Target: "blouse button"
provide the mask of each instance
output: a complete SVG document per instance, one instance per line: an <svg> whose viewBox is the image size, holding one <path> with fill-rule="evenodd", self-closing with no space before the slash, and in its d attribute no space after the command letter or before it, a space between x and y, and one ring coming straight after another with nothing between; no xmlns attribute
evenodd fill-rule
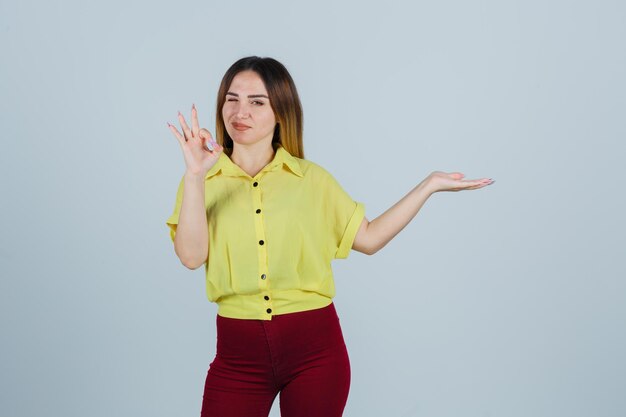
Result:
<svg viewBox="0 0 626 417"><path fill-rule="evenodd" d="M266 279L266 274L262 274L261 277L261 279L264 279L262 280Z"/></svg>
<svg viewBox="0 0 626 417"><path fill-rule="evenodd" d="M253 184L254 187L257 187L258 186L258 182L255 181Z"/></svg>
<svg viewBox="0 0 626 417"><path fill-rule="evenodd" d="M268 314L272 312L272 310L273 309L269 308L266 310Z"/></svg>
<svg viewBox="0 0 626 417"><path fill-rule="evenodd" d="M270 297L266 295L265 297L264 295L264 299L266 300L269 300L270 298Z"/></svg>
<svg viewBox="0 0 626 417"><path fill-rule="evenodd" d="M263 239L262 241L261 239L259 242L260 245L263 245L264 243Z"/></svg>
<svg viewBox="0 0 626 417"><path fill-rule="evenodd" d="M257 209L256 212L257 214L261 212L261 209Z"/></svg>

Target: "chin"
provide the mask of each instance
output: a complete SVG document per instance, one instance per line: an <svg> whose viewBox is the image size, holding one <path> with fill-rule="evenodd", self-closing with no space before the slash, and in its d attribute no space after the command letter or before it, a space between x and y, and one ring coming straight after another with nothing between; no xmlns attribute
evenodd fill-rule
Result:
<svg viewBox="0 0 626 417"><path fill-rule="evenodd" d="M257 136L249 135L248 132L240 132L235 130L234 132L228 132L229 135L233 142L242 145L247 145L256 143L262 141L264 137L262 136Z"/></svg>
<svg viewBox="0 0 626 417"><path fill-rule="evenodd" d="M247 145L252 144L257 142L261 139L260 138L250 137L241 136L235 135L236 136L231 135L230 136L234 143L241 145Z"/></svg>

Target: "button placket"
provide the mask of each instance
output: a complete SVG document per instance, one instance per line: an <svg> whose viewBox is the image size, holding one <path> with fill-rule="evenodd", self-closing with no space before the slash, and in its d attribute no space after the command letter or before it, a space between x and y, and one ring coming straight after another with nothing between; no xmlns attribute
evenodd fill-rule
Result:
<svg viewBox="0 0 626 417"><path fill-rule="evenodd" d="M267 274L268 270L267 253L267 244L263 219L262 188L260 178L251 182L252 203L255 228L255 234L257 241L258 264L259 276L259 287L263 292L259 297L263 312L270 317L273 310L272 299L269 292L270 284L269 282L270 278Z"/></svg>

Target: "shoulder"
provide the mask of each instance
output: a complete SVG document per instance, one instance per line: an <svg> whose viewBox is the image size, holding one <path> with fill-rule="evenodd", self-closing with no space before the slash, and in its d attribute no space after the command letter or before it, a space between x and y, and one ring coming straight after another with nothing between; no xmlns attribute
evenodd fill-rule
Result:
<svg viewBox="0 0 626 417"><path fill-rule="evenodd" d="M323 167L317 163L310 160L303 159L294 157L294 158L298 163L305 178L307 178L315 180L319 180L332 178L332 174Z"/></svg>
<svg viewBox="0 0 626 417"><path fill-rule="evenodd" d="M343 188L333 174L318 163L308 160L298 159L303 176L305 187L314 189L316 193L323 193L329 195L332 199L345 193Z"/></svg>

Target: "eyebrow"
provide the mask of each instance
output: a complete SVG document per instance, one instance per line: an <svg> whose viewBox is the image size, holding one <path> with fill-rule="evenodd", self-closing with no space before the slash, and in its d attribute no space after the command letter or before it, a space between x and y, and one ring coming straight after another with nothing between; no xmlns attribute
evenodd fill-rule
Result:
<svg viewBox="0 0 626 417"><path fill-rule="evenodd" d="M254 98L263 97L268 99L270 98L266 95L262 94L252 94L254 95L249 95L246 97L250 98ZM227 92L226 95L231 95L237 97L239 97L240 96L236 93L231 92Z"/></svg>

